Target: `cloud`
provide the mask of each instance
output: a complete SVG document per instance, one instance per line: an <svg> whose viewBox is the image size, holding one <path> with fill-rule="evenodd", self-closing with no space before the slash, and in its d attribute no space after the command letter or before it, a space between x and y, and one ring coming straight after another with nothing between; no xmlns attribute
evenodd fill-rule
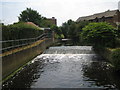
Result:
<svg viewBox="0 0 120 90"><path fill-rule="evenodd" d="M51 17L55 16L58 20L58 25L59 25L63 22L68 21L66 20L71 19L76 20L78 17L83 16L90 15L96 13L102 12L107 10L110 9L115 9L117 8L117 4L118 0L97 0L97 2L94 0L91 1L91 0L64 0L60 1L62 0L33 0L35 1L31 0L27 3L29 8L30 7L32 6L33 9L37 9L41 15L42 13L42 15L47 17Z"/></svg>
<svg viewBox="0 0 120 90"><path fill-rule="evenodd" d="M19 3L21 2L17 3L19 2L3 2L2 5L2 19L5 24L11 24L18 21L18 17L22 10L24 10L26 7L24 3L23 2Z"/></svg>
<svg viewBox="0 0 120 90"><path fill-rule="evenodd" d="M3 2L27 2L29 0L0 0Z"/></svg>
<svg viewBox="0 0 120 90"><path fill-rule="evenodd" d="M120 10L120 2L119 0L118 6L119 12Z"/></svg>
<svg viewBox="0 0 120 90"><path fill-rule="evenodd" d="M9 2L2 8L6 8L4 9L5 16L8 19L9 16L6 16L9 14L15 18L14 22L15 20L16 22L17 15L19 15L21 11L26 9L26 7L31 7L33 9L38 11L41 15L46 17L48 18L52 17L56 17L58 22L58 26L59 25L63 24L61 23L67 21L68 19L72 19L75 20L81 16L85 16L105 11L109 9L111 10L119 8L118 7L118 1L120 0L96 0L98 1L94 0L3 0L3 2ZM10 23L10 19L9 17L9 21ZM8 6L9 9L7 9Z"/></svg>

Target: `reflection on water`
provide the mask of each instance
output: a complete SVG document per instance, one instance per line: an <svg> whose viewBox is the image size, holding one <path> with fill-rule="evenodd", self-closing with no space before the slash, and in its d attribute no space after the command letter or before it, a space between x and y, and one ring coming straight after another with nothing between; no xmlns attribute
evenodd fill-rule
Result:
<svg viewBox="0 0 120 90"><path fill-rule="evenodd" d="M32 60L30 64L29 64L25 67L18 73L13 77L3 84L3 88L27 88L101 88L116 89L120 88L120 78L118 74L115 74L106 62L92 51L92 47L90 46L62 46L60 47L52 47L47 50L42 54L38 56L33 60Z"/></svg>

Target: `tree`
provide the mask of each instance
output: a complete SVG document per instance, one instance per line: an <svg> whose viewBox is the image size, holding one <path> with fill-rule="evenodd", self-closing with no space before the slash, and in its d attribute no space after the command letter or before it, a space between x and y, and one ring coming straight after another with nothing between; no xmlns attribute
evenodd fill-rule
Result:
<svg viewBox="0 0 120 90"><path fill-rule="evenodd" d="M63 23L63 24L60 28L62 32L66 39L67 38L72 39L73 40L73 44L79 44L81 40L80 39L80 34L82 30L82 28L86 26L86 24L87 26L89 22L87 21L75 22L70 19L71 20L66 21L68 22Z"/></svg>
<svg viewBox="0 0 120 90"><path fill-rule="evenodd" d="M120 37L120 25L118 25L117 33L118 37L119 39Z"/></svg>
<svg viewBox="0 0 120 90"><path fill-rule="evenodd" d="M26 10L22 11L19 17L18 16L19 21L28 22L32 22L40 26L40 24L44 18L45 17L43 17L40 15L39 14L36 10L32 10L31 8L27 8Z"/></svg>
<svg viewBox="0 0 120 90"><path fill-rule="evenodd" d="M40 24L41 27L49 27L49 28L53 26L53 25L50 20L49 20L46 18L44 18Z"/></svg>
<svg viewBox="0 0 120 90"><path fill-rule="evenodd" d="M95 46L104 46L113 47L114 46L116 34L115 33L115 28L107 23L103 22L99 22L101 23L91 23L86 26L81 30L83 30L81 36L83 40L84 41L91 44Z"/></svg>
<svg viewBox="0 0 120 90"><path fill-rule="evenodd" d="M74 26L72 25L76 23L70 19L71 20L66 21L68 22L63 23L62 28L61 26L61 30L63 34L65 37L66 38L72 38L70 36L72 35L70 35L72 31L73 33L74 29L73 30ZM73 26L73 27L72 28L72 26Z"/></svg>
<svg viewBox="0 0 120 90"><path fill-rule="evenodd" d="M51 30L55 32L55 38L58 38L56 39L60 38L64 38L64 35L62 33L60 28L55 25L52 25L51 28Z"/></svg>

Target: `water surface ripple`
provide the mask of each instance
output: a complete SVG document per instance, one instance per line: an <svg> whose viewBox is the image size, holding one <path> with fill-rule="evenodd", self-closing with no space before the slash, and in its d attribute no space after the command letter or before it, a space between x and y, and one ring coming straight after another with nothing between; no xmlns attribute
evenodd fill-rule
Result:
<svg viewBox="0 0 120 90"><path fill-rule="evenodd" d="M59 47L51 47L48 49L42 54L33 59L31 62L13 77L3 84L3 88L27 88L95 88L102 89L100 88L115 89L119 89L120 87L120 78L118 74L115 74L109 66L107 62L101 58L101 57L94 53L91 46L61 46Z"/></svg>

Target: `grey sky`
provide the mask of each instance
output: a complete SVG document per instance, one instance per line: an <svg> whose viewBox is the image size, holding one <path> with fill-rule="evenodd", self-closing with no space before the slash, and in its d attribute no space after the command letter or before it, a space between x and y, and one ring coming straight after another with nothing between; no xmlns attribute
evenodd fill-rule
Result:
<svg viewBox="0 0 120 90"><path fill-rule="evenodd" d="M46 17L49 18L53 17L57 18L57 20L58 26L62 24L64 22L70 19L74 20L74 21L81 16L85 16L90 15L96 13L107 11L108 9L113 10L118 9L118 4L119 0L2 0L2 4L0 6L0 11L2 7L2 16L0 15L0 19L2 17L2 19L5 24L11 24L18 21L18 17L21 12L22 11L26 9L26 7L31 7L33 9L38 11L41 15Z"/></svg>

